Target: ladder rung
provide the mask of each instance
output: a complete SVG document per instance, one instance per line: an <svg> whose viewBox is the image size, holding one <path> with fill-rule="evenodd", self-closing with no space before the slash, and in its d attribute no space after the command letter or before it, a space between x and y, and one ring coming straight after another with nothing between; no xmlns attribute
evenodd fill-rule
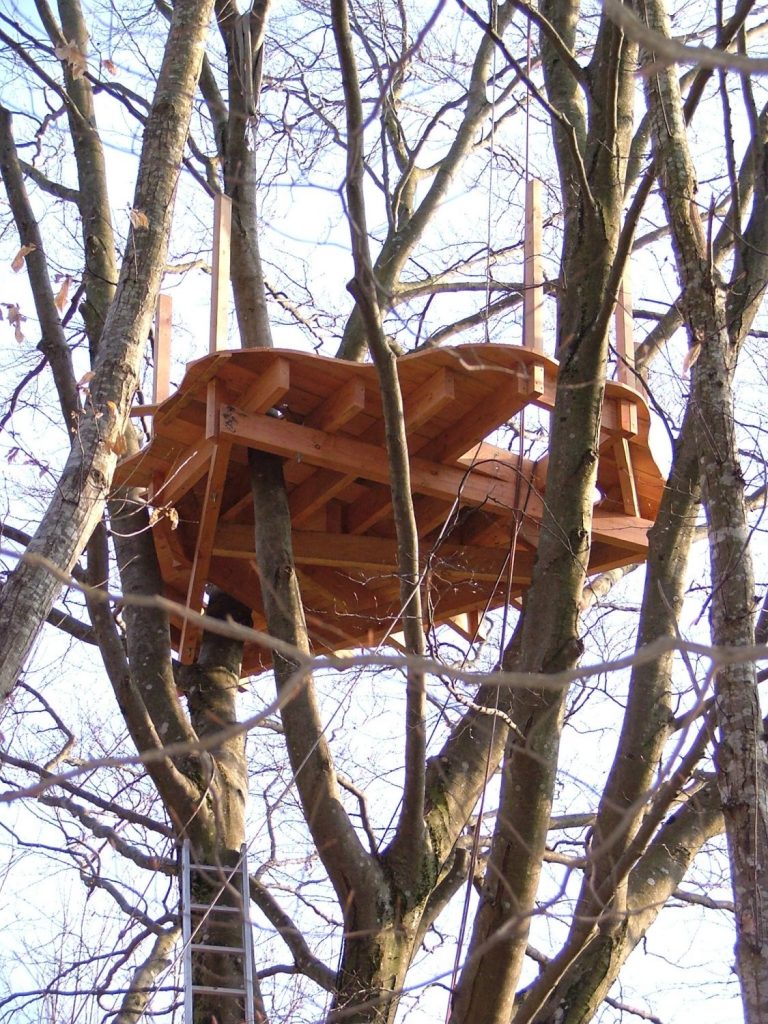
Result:
<svg viewBox="0 0 768 1024"><path fill-rule="evenodd" d="M234 996L242 996L246 995L245 989L228 988L211 986L193 985L191 989L193 993L209 995Z"/></svg>
<svg viewBox="0 0 768 1024"><path fill-rule="evenodd" d="M200 870L207 871L213 871L219 874L235 878L239 878L240 867L234 867L221 864L219 865L214 865L190 863L190 871Z"/></svg>
<svg viewBox="0 0 768 1024"><path fill-rule="evenodd" d="M221 945L208 944L200 943L202 944L191 943L190 948L194 951L200 951L217 952L237 954L242 954L246 951L240 947L233 947Z"/></svg>
<svg viewBox="0 0 768 1024"><path fill-rule="evenodd" d="M211 904L201 904L191 903L189 909L191 911L211 912L222 913L231 913L240 914L242 909L237 907L221 906L215 903Z"/></svg>

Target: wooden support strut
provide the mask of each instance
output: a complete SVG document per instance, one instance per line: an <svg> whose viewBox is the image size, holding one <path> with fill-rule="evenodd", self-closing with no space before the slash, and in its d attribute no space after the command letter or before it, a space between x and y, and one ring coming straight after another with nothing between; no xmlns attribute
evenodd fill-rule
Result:
<svg viewBox="0 0 768 1024"><path fill-rule="evenodd" d="M204 589L208 581L211 555L221 506L223 489L232 446L226 442L215 444L210 462L203 505L187 593L186 607L198 613L202 610ZM182 629L180 656L183 664L189 664L194 660L200 640L200 629L185 619Z"/></svg>
<svg viewBox="0 0 768 1024"><path fill-rule="evenodd" d="M523 340L523 346L538 353L543 353L543 306L544 292L541 254L543 236L542 231L541 202L542 182L535 178L531 178L526 182L525 201L524 254Z"/></svg>
<svg viewBox="0 0 768 1024"><path fill-rule="evenodd" d="M247 414L232 406L224 406L221 415L220 438L232 443L261 449L289 459L299 457L307 463L389 485L389 470L378 446L269 417ZM444 465L419 457L413 457L411 466L413 492L441 497L451 501L460 493L468 503L485 504L502 512L513 507L515 488L510 479L489 479L491 473L469 474L461 468Z"/></svg>
<svg viewBox="0 0 768 1024"><path fill-rule="evenodd" d="M158 298L153 327L153 362L154 366L152 400L151 404L133 405L129 415L133 418L154 416L158 406L170 396L170 371L172 328L172 299L170 295L161 293Z"/></svg>
<svg viewBox="0 0 768 1024"><path fill-rule="evenodd" d="M634 329L631 287L628 268L626 269L619 288L615 310L615 331L617 360L616 373L616 380L631 387L636 387Z"/></svg>
<svg viewBox="0 0 768 1024"><path fill-rule="evenodd" d="M219 382L213 379L207 385L205 441L212 445L207 470L206 487L187 593L186 607L197 612L202 611L204 591L208 580L212 548L222 504L223 490L232 447L228 440L219 441L219 413L223 398ZM209 353L219 352L226 347L227 317L229 298L231 214L231 199L218 193L214 200L214 220ZM182 663L190 664L196 656L201 634L199 627L193 627L186 618L181 629L180 656Z"/></svg>
<svg viewBox="0 0 768 1024"><path fill-rule="evenodd" d="M453 401L455 396L455 373L441 367L420 387L404 397L404 416L409 435L409 451L414 455L426 442L416 437L416 430ZM341 493L362 474L358 473L339 474L329 470L320 469L293 493L289 499L294 525L301 525L315 511L331 497ZM391 506L391 493L387 487L367 497L371 515L366 520L366 528L387 515ZM372 443L384 445L384 425L380 422L364 433L360 440ZM328 426L322 426L328 418L322 414L322 408L309 417L305 425L323 429L330 433L336 428L332 420ZM355 511L350 514L355 518Z"/></svg>
<svg viewBox="0 0 768 1024"><path fill-rule="evenodd" d="M170 367L172 323L172 299L170 295L160 293L158 299L154 327L154 357L153 404L158 405L170 396Z"/></svg>
<svg viewBox="0 0 768 1024"><path fill-rule="evenodd" d="M218 192L214 200L214 223L212 265L211 307L210 318L209 351L212 353L226 349L227 318L229 298L231 219L232 199Z"/></svg>

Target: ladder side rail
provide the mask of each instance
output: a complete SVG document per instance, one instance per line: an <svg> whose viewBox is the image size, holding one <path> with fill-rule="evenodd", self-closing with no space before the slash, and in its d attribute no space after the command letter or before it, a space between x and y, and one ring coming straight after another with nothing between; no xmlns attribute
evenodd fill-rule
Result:
<svg viewBox="0 0 768 1024"><path fill-rule="evenodd" d="M255 1024L254 1003L254 962L253 939L250 910L250 890L247 851L247 844L241 846L242 908L243 945L244 953L244 976L246 993L245 1018L245 1024Z"/></svg>
<svg viewBox="0 0 768 1024"><path fill-rule="evenodd" d="M189 840L185 838L182 845L182 928L183 950L184 988L184 1024L192 1024L193 1018L192 950L191 917L190 850Z"/></svg>

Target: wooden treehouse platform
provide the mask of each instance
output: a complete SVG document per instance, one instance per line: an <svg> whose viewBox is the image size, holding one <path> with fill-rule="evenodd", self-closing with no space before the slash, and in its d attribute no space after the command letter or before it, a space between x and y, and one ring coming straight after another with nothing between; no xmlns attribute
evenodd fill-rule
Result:
<svg viewBox="0 0 768 1024"><path fill-rule="evenodd" d="M247 461L248 447L282 457L292 519L294 555L312 643L317 654L370 646L398 631L399 591L395 534L378 378L373 366L280 349L215 350L189 365L177 392L154 406L134 409L134 415L153 414L152 438L145 448L119 464L114 484L146 488L148 501L159 511L153 532L167 596L194 610L202 610L206 584L218 585L252 609L255 628L265 629L260 587L254 559L254 517ZM486 438L530 404L544 410L553 408L557 363L534 346L473 344L420 351L399 359L423 577L423 604L430 623L448 623L468 637L483 612L519 598L530 582L546 496L546 459L535 462L489 443ZM664 482L648 448L650 413L641 395L626 382L610 381L604 403L590 565L590 574L643 560ZM172 623L173 641L184 663L194 659L200 633L179 620ZM270 665L270 652L247 644L243 672L256 672ZM168 305L161 302L155 341L167 349ZM156 355L161 400L164 354Z"/></svg>

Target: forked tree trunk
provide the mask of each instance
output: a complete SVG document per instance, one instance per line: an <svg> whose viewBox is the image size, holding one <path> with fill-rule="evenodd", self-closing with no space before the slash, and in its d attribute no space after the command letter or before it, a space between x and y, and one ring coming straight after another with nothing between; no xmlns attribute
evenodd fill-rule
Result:
<svg viewBox="0 0 768 1024"><path fill-rule="evenodd" d="M687 141L676 68L658 64L653 53L645 52L643 61L654 70L646 79L656 158L684 296L683 309L688 329L690 358L693 369L693 401L697 414L697 446L708 527L712 581L711 622L712 639L717 646L748 647L754 644L754 584L750 552L750 531L745 508L745 486L736 449L733 391L733 377L738 349L729 336L724 287L714 264L696 197L698 183ZM718 667L714 679L719 736L716 752L717 775L723 804L736 911L736 958L745 1017L749 1024L768 1022L768 793L762 719L754 663L746 660ZM668 37L671 30L664 0L646 0L641 9L650 27Z"/></svg>

